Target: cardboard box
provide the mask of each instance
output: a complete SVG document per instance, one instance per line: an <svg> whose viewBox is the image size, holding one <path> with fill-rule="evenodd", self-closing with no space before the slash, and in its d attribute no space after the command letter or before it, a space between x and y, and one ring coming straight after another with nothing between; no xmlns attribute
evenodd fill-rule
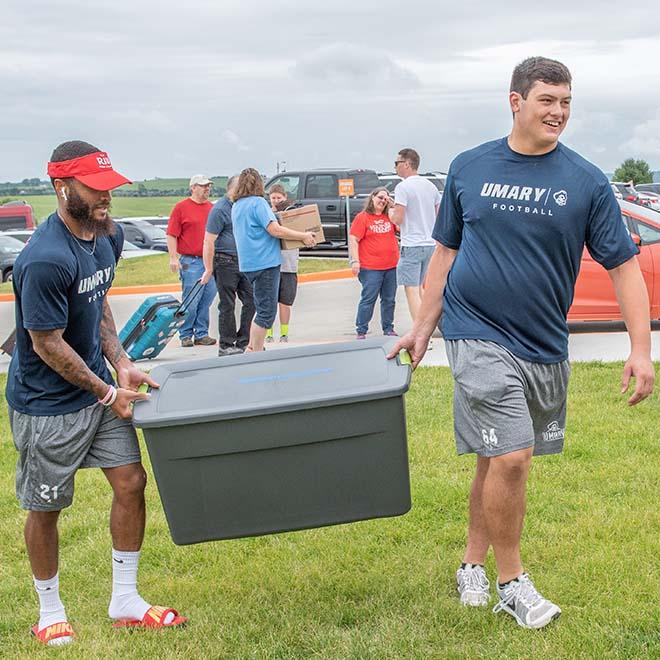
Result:
<svg viewBox="0 0 660 660"><path fill-rule="evenodd" d="M283 211L278 214L280 223L283 226L298 231L313 231L317 244L325 241L321 220L317 204L313 204L289 210ZM284 239L280 239L282 249L292 249L305 247L303 241Z"/></svg>

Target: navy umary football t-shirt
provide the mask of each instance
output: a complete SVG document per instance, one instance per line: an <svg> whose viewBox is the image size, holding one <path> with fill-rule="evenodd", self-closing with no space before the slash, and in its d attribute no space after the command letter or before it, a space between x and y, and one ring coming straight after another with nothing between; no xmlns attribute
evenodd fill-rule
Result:
<svg viewBox="0 0 660 660"><path fill-rule="evenodd" d="M110 385L113 381L102 353L100 329L104 300L113 280L116 266L123 244L123 231L117 224L116 233L110 237L99 237L94 248L94 242L75 239L55 212L35 232L16 260L13 271L13 286L15 294L16 345L9 368L6 392L7 403L16 411L36 416L59 415L77 411L96 402L97 398L93 393L83 390L68 382L41 360L34 350L28 330L43 330L64 329L63 338L95 374Z"/></svg>
<svg viewBox="0 0 660 660"><path fill-rule="evenodd" d="M638 252L623 223L620 210L607 179L601 171L561 143L550 153L540 156L527 156L511 151L506 137L460 154L451 165L433 237L445 246L458 251L445 287L441 327L445 339L480 339L498 343L522 359L533 362L554 363L568 358L568 330L566 321L585 243L593 258L607 269L616 268Z"/></svg>

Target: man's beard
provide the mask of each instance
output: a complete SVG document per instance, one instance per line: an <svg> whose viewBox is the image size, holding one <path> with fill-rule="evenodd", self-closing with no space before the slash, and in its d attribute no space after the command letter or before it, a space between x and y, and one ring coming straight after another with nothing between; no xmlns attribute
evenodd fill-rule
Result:
<svg viewBox="0 0 660 660"><path fill-rule="evenodd" d="M76 221L83 232L88 232L100 237L114 234L115 228L109 213L111 207L108 207L108 212L104 220L98 220L94 218L93 214L96 208L106 206L103 204L99 204L93 207L82 199L82 198L74 189L70 187L66 207L67 213Z"/></svg>

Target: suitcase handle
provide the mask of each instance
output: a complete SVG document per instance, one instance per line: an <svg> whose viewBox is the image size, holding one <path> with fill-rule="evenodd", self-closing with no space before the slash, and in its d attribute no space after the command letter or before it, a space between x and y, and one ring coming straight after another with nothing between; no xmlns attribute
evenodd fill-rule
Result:
<svg viewBox="0 0 660 660"><path fill-rule="evenodd" d="M204 288L205 285L201 283L201 279L196 281L193 287L189 292L187 296L183 299L179 307L174 314L175 318L182 315L187 311L187 309L190 305Z"/></svg>

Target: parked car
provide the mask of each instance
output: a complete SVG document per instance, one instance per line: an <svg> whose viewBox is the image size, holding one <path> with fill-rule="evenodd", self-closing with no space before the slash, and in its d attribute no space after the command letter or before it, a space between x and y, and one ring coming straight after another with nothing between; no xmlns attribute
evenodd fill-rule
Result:
<svg viewBox="0 0 660 660"><path fill-rule="evenodd" d="M124 241L121 257L126 259L144 256L157 256L160 252L153 250L140 248L126 239ZM23 244L27 244L34 232L34 230L9 230L0 233L0 236L9 236L18 240Z"/></svg>
<svg viewBox="0 0 660 660"><path fill-rule="evenodd" d="M393 193L396 186L401 180L401 177L393 173L387 172L379 173L378 176L381 185L387 188L390 193ZM419 175L427 178L436 186L441 193L443 193L446 179L446 173L436 172L431 172L427 173L422 173Z"/></svg>
<svg viewBox="0 0 660 660"><path fill-rule="evenodd" d="M619 191L622 196L622 198L628 201L634 201L634 199L637 195L637 191L632 181L627 182L610 182L613 188Z"/></svg>
<svg viewBox="0 0 660 660"><path fill-rule="evenodd" d="M124 230L124 238L138 247L153 250L167 252L167 240L165 230L161 227L154 225L142 218L119 218L114 221L120 223Z"/></svg>
<svg viewBox="0 0 660 660"><path fill-rule="evenodd" d="M14 263L18 255L26 245L14 237L0 234L0 272L3 282L11 281L13 273L13 269Z"/></svg>
<svg viewBox="0 0 660 660"><path fill-rule="evenodd" d="M638 191L639 200L642 205L652 209L657 212L660 212L660 195L656 193L648 191Z"/></svg>
<svg viewBox="0 0 660 660"><path fill-rule="evenodd" d="M153 225L166 229L169 220L169 216L162 216L141 216L137 217L125 218L131 220L143 220Z"/></svg>
<svg viewBox="0 0 660 660"><path fill-rule="evenodd" d="M13 229L2 231L1 235L6 236L10 236L20 241L21 243L26 244L33 234L35 230L31 229Z"/></svg>
<svg viewBox="0 0 660 660"><path fill-rule="evenodd" d="M655 193L647 191L642 191L630 181L626 183L620 182L612 182L612 186L617 197L616 192L620 193L623 200L647 207L660 212L660 199Z"/></svg>
<svg viewBox="0 0 660 660"><path fill-rule="evenodd" d="M652 210L625 200L617 200L621 209L622 219L640 250L638 258L649 296L651 319L660 319L660 214ZM611 280L605 269L593 260L585 248L582 258L580 271L576 284L574 300L568 314L569 321L599 321L622 320L622 315L618 305Z"/></svg>
<svg viewBox="0 0 660 660"><path fill-rule="evenodd" d="M151 249L146 249L137 247L136 245L125 239L123 245L121 256L124 259L128 259L146 256L158 256L160 253L160 251Z"/></svg>
<svg viewBox="0 0 660 660"><path fill-rule="evenodd" d="M642 184L638 184L635 186L638 191L643 192L652 192L660 195L660 182L656 182L654 183Z"/></svg>
<svg viewBox="0 0 660 660"><path fill-rule="evenodd" d="M33 210L30 205L23 201L13 201L0 205L0 230L11 229L33 229L35 226Z"/></svg>
<svg viewBox="0 0 660 660"><path fill-rule="evenodd" d="M346 197L339 195L338 180L343 179L352 179L354 186L354 196L348 199L349 213L351 220L362 210L364 199L373 189L381 185L375 171L366 169L322 169L316 170L292 171L278 174L265 183L266 191L274 184L282 185L295 206L314 204L318 205L326 243L316 247L347 247L346 218Z"/></svg>

